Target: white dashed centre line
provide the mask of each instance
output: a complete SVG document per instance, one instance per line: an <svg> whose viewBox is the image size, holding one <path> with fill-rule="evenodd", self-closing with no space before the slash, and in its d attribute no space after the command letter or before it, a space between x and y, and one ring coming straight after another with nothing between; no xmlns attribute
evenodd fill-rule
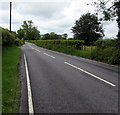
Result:
<svg viewBox="0 0 120 115"><path fill-rule="evenodd" d="M43 53L46 55L50 57L55 59L55 57L50 55L46 53Z"/></svg>
<svg viewBox="0 0 120 115"><path fill-rule="evenodd" d="M35 48L36 51L41 52L40 50L36 49Z"/></svg>
<svg viewBox="0 0 120 115"><path fill-rule="evenodd" d="M78 67L67 62L63 62L68 65L81 71L91 76L104 82L114 87L116 86L116 85L108 81L97 76L93 74L82 69Z"/></svg>
<svg viewBox="0 0 120 115"><path fill-rule="evenodd" d="M50 55L46 53L43 53L46 55L50 57L55 59L55 57ZM40 50L36 49L29 45L29 47L30 47L35 50L39 52L42 52Z"/></svg>
<svg viewBox="0 0 120 115"><path fill-rule="evenodd" d="M33 47L29 45L29 47L30 47L35 50L39 52L42 52L40 50L36 49Z"/></svg>

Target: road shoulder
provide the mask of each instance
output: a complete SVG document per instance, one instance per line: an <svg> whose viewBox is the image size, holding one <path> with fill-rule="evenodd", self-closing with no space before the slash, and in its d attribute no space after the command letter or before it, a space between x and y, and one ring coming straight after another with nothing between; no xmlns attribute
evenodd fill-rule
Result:
<svg viewBox="0 0 120 115"><path fill-rule="evenodd" d="M19 67L20 71L19 69L20 73L21 89L21 92L20 90L21 94L20 101L19 113L28 113L28 107L27 94L27 86L26 82L25 69L24 59L23 55L24 57L24 53L21 47L21 57L20 68Z"/></svg>

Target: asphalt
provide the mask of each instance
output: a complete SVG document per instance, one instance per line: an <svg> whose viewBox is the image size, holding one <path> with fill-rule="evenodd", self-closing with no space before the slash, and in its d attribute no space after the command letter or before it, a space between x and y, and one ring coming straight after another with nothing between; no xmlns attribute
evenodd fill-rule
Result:
<svg viewBox="0 0 120 115"><path fill-rule="evenodd" d="M32 93L33 104L33 108L35 113L118 113L118 77L120 68L111 65L82 58L74 56L72 56L41 48L31 43L24 43L26 44L21 47L22 52L22 56L25 54L27 59L29 73ZM22 84L21 92L21 96L20 113L28 113L28 110L26 94L27 91L26 86L24 62L24 59L22 58L21 71L22 72L23 70L21 82ZM94 75L111 83L115 85L116 86L111 86L111 85L90 75L84 72L85 71ZM74 66L71 66L64 62L66 62L70 64ZM80 69L85 70L81 71ZM79 69L76 68L81 68Z"/></svg>

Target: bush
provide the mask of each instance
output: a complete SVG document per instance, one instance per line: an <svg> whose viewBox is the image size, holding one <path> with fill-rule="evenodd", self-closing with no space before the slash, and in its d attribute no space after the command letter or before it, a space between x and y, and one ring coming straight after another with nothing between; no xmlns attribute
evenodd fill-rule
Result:
<svg viewBox="0 0 120 115"><path fill-rule="evenodd" d="M2 31L2 45L10 45L14 44L15 40L15 34L14 33L10 33L9 30L1 28L0 28Z"/></svg>
<svg viewBox="0 0 120 115"><path fill-rule="evenodd" d="M16 39L15 40L15 44L16 46L20 46L24 44L24 40Z"/></svg>
<svg viewBox="0 0 120 115"><path fill-rule="evenodd" d="M120 49L116 47L107 47L103 48L102 46L102 48L98 47L92 51L91 55L91 59L93 59L99 61L105 62L110 64L119 65L120 65Z"/></svg>
<svg viewBox="0 0 120 115"><path fill-rule="evenodd" d="M16 33L15 32L11 32L7 29L1 28L0 26L0 29L2 33L2 44L3 46L10 45L15 45L19 46L24 44L24 40L16 39Z"/></svg>
<svg viewBox="0 0 120 115"><path fill-rule="evenodd" d="M97 40L95 43L94 41L94 45L95 45L100 48L112 47L116 47L117 43L117 39L101 39Z"/></svg>

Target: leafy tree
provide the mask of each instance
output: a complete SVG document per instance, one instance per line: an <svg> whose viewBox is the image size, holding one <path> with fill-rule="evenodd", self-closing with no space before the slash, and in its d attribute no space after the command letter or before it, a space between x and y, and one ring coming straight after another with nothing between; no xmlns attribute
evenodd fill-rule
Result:
<svg viewBox="0 0 120 115"><path fill-rule="evenodd" d="M51 32L50 35L51 40L62 39L62 36L55 33L56 32Z"/></svg>
<svg viewBox="0 0 120 115"><path fill-rule="evenodd" d="M67 39L68 36L67 33L64 33L62 36L63 39Z"/></svg>
<svg viewBox="0 0 120 115"><path fill-rule="evenodd" d="M46 33L43 37L42 39L45 40L50 40L50 34L48 33Z"/></svg>
<svg viewBox="0 0 120 115"><path fill-rule="evenodd" d="M102 26L100 22L98 21L98 17L92 14L88 13L84 15L83 15L78 19L80 20L76 20L74 27L71 28L73 29L71 29L74 35L74 39L83 40L84 40L85 45L89 45L93 44L93 42L100 38L104 36Z"/></svg>
<svg viewBox="0 0 120 115"><path fill-rule="evenodd" d="M51 32L50 34L50 38L53 39L51 40L58 39L57 36L57 34L53 32Z"/></svg>
<svg viewBox="0 0 120 115"><path fill-rule="evenodd" d="M59 39L63 39L62 36L63 35L58 35L57 33L56 38Z"/></svg>
<svg viewBox="0 0 120 115"><path fill-rule="evenodd" d="M43 40L51 40L64 39L68 36L67 35L66 33L63 38L63 35L56 34L55 32L54 32L49 33L51 34L47 33L43 36L42 37Z"/></svg>
<svg viewBox="0 0 120 115"><path fill-rule="evenodd" d="M117 20L116 20L118 24L118 35L117 36L120 40L120 1L118 0L114 0L114 2L113 2L110 1L112 0L106 0L108 1L103 0L99 0L96 2L94 2L94 4L97 10L96 9L97 14L98 12L102 12L103 14L103 18L101 18L101 20L105 20L106 21L115 19L113 18L116 17L117 17ZM111 2L111 5L112 6L107 7L107 4L109 4Z"/></svg>
<svg viewBox="0 0 120 115"><path fill-rule="evenodd" d="M68 38L68 40L74 40L74 38Z"/></svg>
<svg viewBox="0 0 120 115"><path fill-rule="evenodd" d="M17 32L17 34L18 32L17 37L20 39L24 38L25 33L24 29L22 29L20 28Z"/></svg>
<svg viewBox="0 0 120 115"><path fill-rule="evenodd" d="M18 35L18 36L20 39L23 38L27 40L34 40L39 39L40 35L40 33L38 29L36 28L38 27L34 27L34 25L32 21L33 20L27 20L29 21L24 21L22 27L23 28L21 28L17 31Z"/></svg>

